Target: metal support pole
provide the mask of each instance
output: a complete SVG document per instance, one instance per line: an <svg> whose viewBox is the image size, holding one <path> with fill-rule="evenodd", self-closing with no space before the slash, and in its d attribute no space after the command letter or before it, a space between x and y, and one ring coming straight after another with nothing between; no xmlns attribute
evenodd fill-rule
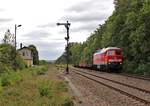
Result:
<svg viewBox="0 0 150 106"><path fill-rule="evenodd" d="M17 49L17 40L16 39L17 27L21 27L23 25L16 25L15 23L15 49Z"/></svg>
<svg viewBox="0 0 150 106"><path fill-rule="evenodd" d="M66 74L69 74L69 66L68 68L69 62L69 28L71 24L67 21L67 23L57 23L57 25L64 25L67 30L67 37L65 37L65 40L67 41L66 52L66 56L67 54L66 59L67 63L65 64L67 65L66 68Z"/></svg>
<svg viewBox="0 0 150 106"><path fill-rule="evenodd" d="M15 23L15 51L17 47L16 44L17 44L16 39L16 35L17 25Z"/></svg>
<svg viewBox="0 0 150 106"><path fill-rule="evenodd" d="M16 39L17 27L21 27L21 25L16 25L15 23L15 35L14 33L15 37L15 58L14 56L15 60L15 64L14 62L15 70L17 69L16 57L17 53L17 40Z"/></svg>
<svg viewBox="0 0 150 106"><path fill-rule="evenodd" d="M67 42L67 64L66 73L69 74L69 70L68 66L69 62L69 31L68 20L67 22L67 40L66 38Z"/></svg>
<svg viewBox="0 0 150 106"><path fill-rule="evenodd" d="M15 58L14 64L14 68L17 72L17 65L16 60L17 50L16 52L17 48L16 41L16 37L17 25L15 23L15 35L14 33L15 37L15 43L14 41L15 45L15 53L14 60Z"/></svg>

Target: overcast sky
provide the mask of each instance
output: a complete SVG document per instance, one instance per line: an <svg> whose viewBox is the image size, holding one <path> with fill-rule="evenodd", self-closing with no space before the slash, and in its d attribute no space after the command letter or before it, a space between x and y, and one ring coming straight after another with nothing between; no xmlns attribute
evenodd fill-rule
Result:
<svg viewBox="0 0 150 106"><path fill-rule="evenodd" d="M19 49L19 43L21 43L22 42L24 46L27 46L31 44L34 44L37 48L39 52L40 59L53 60L58 58L64 51L65 46L66 42L64 38L66 35L66 30L64 26L56 26L57 21L58 22L66 22L67 20L71 23L70 30L70 41L73 42L81 42L85 41L87 37L89 37L92 32L97 28L99 24L103 24L106 19L111 15L114 9L113 0L0 0L0 40L2 40L5 33L7 29L10 29L11 33L14 33L14 25L17 24L21 24L22 26L17 29L17 44Z"/></svg>

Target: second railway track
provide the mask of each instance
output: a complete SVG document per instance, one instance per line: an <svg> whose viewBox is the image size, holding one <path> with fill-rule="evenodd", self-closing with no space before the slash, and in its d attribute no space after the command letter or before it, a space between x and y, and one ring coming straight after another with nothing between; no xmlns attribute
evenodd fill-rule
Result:
<svg viewBox="0 0 150 106"><path fill-rule="evenodd" d="M139 79L147 81L150 81L150 78L149 77L139 76L135 75L123 74L118 74L120 75L132 78Z"/></svg>
<svg viewBox="0 0 150 106"><path fill-rule="evenodd" d="M103 85L108 87L109 88L110 88L123 94L136 100L144 103L150 105L150 91L140 88L130 85L116 81L106 78L100 76L87 72L82 71L78 69L73 68L73 70L72 71L77 74L87 78Z"/></svg>
<svg viewBox="0 0 150 106"><path fill-rule="evenodd" d="M114 73L111 73L111 74L123 76L132 78L139 79L147 81L150 81L150 77L146 76L134 75L123 73L116 73L118 74ZM82 69L91 70L98 71L95 69L83 68L79 68ZM108 73L106 72L101 72L104 73Z"/></svg>

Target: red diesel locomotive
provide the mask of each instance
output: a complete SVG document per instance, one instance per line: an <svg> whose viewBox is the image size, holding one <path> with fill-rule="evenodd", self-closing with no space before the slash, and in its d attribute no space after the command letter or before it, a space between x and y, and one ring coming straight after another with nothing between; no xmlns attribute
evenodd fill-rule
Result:
<svg viewBox="0 0 150 106"><path fill-rule="evenodd" d="M123 56L122 49L115 47L106 47L108 48L104 48L100 50L97 50L93 55L93 68L97 68L96 69L109 71L113 69L115 69L115 71L118 71L122 69L123 60Z"/></svg>

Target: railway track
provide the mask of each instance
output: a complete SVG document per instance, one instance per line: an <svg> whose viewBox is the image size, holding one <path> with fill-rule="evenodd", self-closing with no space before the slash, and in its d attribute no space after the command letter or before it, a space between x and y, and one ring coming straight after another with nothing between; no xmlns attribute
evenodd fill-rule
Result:
<svg viewBox="0 0 150 106"><path fill-rule="evenodd" d="M136 75L132 75L123 73L119 74L120 73L115 74L117 73L112 73L110 74L119 75L132 78L139 79L147 81L150 81L150 77L140 76ZM87 69L86 67L86 70L91 70L91 69ZM105 73L107 72L103 72L101 73ZM82 69L84 69L83 67ZM94 69L92 69L92 70L93 70Z"/></svg>
<svg viewBox="0 0 150 106"><path fill-rule="evenodd" d="M150 105L150 91L143 89L133 86L123 83L116 81L106 78L96 75L92 73L82 71L78 69L73 68L73 70L72 71L77 74L87 78L93 81L103 85L116 91L121 93L122 94L123 94L136 100L144 103Z"/></svg>
<svg viewBox="0 0 150 106"><path fill-rule="evenodd" d="M118 74L120 75L133 78L138 79L149 81L150 81L150 78L149 77L139 76L135 75L123 74Z"/></svg>

